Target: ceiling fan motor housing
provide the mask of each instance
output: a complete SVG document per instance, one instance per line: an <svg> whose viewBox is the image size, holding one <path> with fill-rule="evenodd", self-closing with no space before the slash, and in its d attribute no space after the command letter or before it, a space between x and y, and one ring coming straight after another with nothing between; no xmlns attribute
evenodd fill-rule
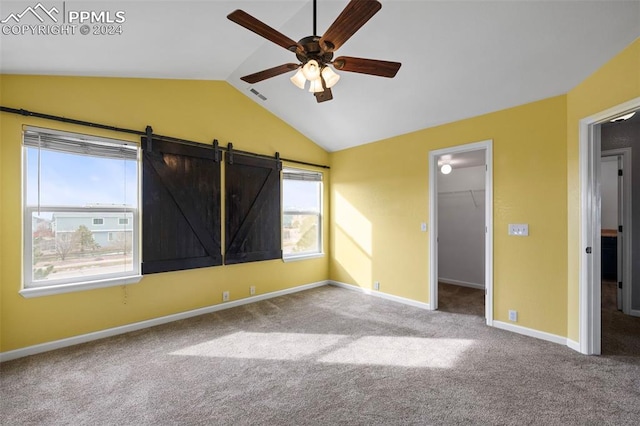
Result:
<svg viewBox="0 0 640 426"><path fill-rule="evenodd" d="M303 48L304 52L296 52L296 57L304 64L310 60L314 59L322 66L330 63L333 58L333 52L323 52L319 45L320 36L308 36L303 38L298 42Z"/></svg>

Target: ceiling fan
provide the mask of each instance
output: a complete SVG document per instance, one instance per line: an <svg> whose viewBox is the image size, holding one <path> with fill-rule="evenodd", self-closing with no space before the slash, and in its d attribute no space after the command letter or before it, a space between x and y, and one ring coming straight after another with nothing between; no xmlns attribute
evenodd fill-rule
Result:
<svg viewBox="0 0 640 426"><path fill-rule="evenodd" d="M301 63L287 63L252 74L240 78L244 81L252 84L298 69L290 81L303 90L307 80L311 81L309 91L315 94L318 103L333 99L331 89L340 77L328 65L332 65L336 70L393 78L399 70L401 63L388 61L342 56L333 59L334 53L372 17L382 8L381 2L374 0L351 0L322 36L317 36L316 25L317 3L313 0L313 35L305 37L296 42L288 37L245 12L239 9L229 14L227 18L272 42L294 53Z"/></svg>

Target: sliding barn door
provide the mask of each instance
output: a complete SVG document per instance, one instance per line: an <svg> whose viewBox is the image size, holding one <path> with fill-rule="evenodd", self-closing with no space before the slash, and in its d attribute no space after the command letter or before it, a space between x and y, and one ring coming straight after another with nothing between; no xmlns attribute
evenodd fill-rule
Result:
<svg viewBox="0 0 640 426"><path fill-rule="evenodd" d="M226 202L226 239L225 264L233 264L281 258L281 213L280 178L281 162L277 160L259 158L228 152L226 156L225 172Z"/></svg>
<svg viewBox="0 0 640 426"><path fill-rule="evenodd" d="M142 273L145 274L221 265L222 261L220 240L221 234L220 204L221 172L219 159L220 153L217 147L196 146L153 139L142 138L143 158L142 209Z"/></svg>

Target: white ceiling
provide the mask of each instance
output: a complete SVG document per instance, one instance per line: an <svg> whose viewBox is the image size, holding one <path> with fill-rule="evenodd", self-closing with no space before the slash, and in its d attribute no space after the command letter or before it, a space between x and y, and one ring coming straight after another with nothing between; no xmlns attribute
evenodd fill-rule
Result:
<svg viewBox="0 0 640 426"><path fill-rule="evenodd" d="M251 86L239 80L241 76L297 60L293 54L226 19L228 13L240 8L295 40L312 34L312 1L300 0L272 1L65 1L65 10L124 10L126 17L120 36L42 36L0 35L0 72L7 73L224 80L327 150L334 151L566 93L640 36L640 1L575 1L419 1L381 0L382 10L336 52L336 56L344 55L401 62L402 66L394 80L339 71L342 78L333 90L334 100L318 104L313 95L292 85L287 73ZM347 4L347 0L318 0L318 32L322 34ZM14 2L0 2L0 20L36 4L38 0ZM57 6L62 10L63 2L40 0L45 7ZM252 87L267 98L265 102L250 92Z"/></svg>
<svg viewBox="0 0 640 426"><path fill-rule="evenodd" d="M479 150L468 151L451 154L444 154L438 157L438 165L448 164L456 169L481 166L486 165L485 152L484 148Z"/></svg>

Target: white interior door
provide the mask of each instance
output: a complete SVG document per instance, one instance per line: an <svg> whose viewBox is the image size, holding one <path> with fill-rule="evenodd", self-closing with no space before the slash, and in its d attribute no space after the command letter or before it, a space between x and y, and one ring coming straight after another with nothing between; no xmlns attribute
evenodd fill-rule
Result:
<svg viewBox="0 0 640 426"><path fill-rule="evenodd" d="M616 158L619 172L617 178L617 211L618 215L617 254L617 309L621 311L623 310L623 300L624 296L622 286L623 269L624 265L623 240L624 236L622 231L624 220L624 201L623 162L623 157L619 154Z"/></svg>
<svg viewBox="0 0 640 426"><path fill-rule="evenodd" d="M568 345L586 355L598 355L601 351L601 339L600 262L598 258L600 254L600 219L599 162L601 155L600 124L618 116L640 109L640 97L585 118L581 119L579 125L579 164L580 186L580 237L577 247L581 254L579 272L579 342ZM623 312L630 301L631 278L627 286L622 286L626 296L623 305ZM625 249L624 257L630 261L630 238L623 238ZM624 184L625 200L630 201L630 186ZM623 277L632 269L626 266L631 262L625 262ZM627 235L631 227L631 223L622 231ZM627 202L624 211L629 211L631 204ZM625 167L629 176L630 167Z"/></svg>

